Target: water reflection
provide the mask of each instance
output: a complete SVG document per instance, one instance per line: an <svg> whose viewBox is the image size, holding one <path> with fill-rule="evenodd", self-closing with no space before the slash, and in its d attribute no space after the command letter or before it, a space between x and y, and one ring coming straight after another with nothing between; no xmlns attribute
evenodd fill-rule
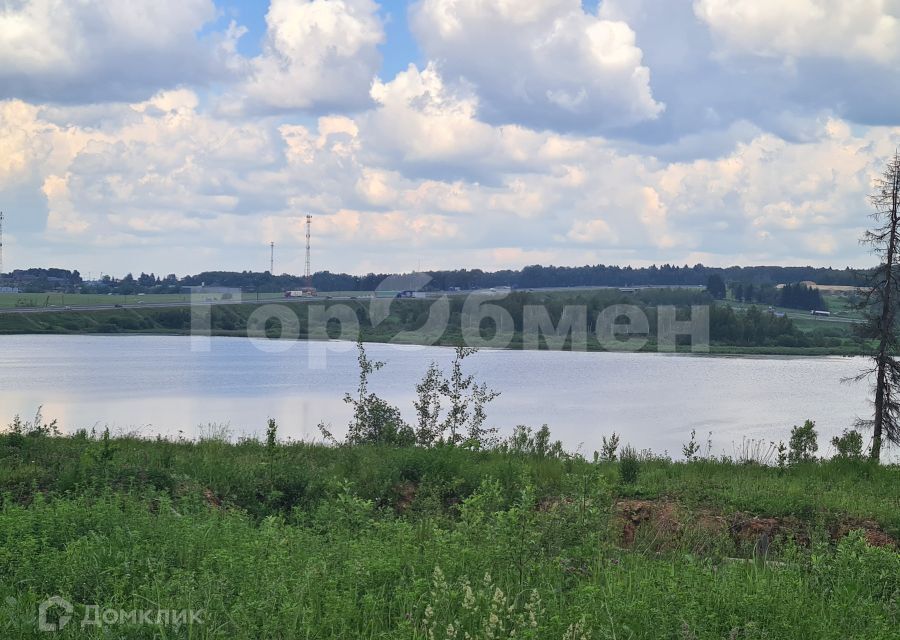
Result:
<svg viewBox="0 0 900 640"><path fill-rule="evenodd" d="M809 418L817 421L821 453L827 453L830 437L851 425L857 416L869 414L866 385L840 383L862 369L860 358L717 357L650 354L482 351L465 362L467 369L503 394L489 407L489 422L508 434L517 423L538 426L546 422L570 450L580 446L587 456L599 446L601 436L615 430L635 446L678 454L693 428L705 442L707 432L713 431L714 452L731 453L742 437L787 441L790 426ZM262 353L245 339L214 338L209 353L191 352L188 338L164 336L2 336L0 346L0 418L8 421L16 413L29 417L40 404L46 419L56 418L64 430L109 425L114 431L196 435L200 424L227 423L234 435L263 435L267 418L276 418L283 437L310 439L318 437L317 422L326 421L340 435L351 414L341 398L356 385L356 353L351 350L328 351L325 369L310 369L308 344L300 342L282 353ZM388 362L372 379L371 390L400 407L411 421L414 386L432 360L447 366L453 355L449 348L368 345L370 356Z"/></svg>

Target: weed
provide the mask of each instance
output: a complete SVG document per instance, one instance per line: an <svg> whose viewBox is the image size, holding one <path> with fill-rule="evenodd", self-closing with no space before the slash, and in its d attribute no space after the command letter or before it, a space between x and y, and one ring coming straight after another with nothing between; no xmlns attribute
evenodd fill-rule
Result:
<svg viewBox="0 0 900 640"><path fill-rule="evenodd" d="M696 461L700 449L700 445L696 440L696 430L691 430L691 438L689 442L683 445L682 450L684 456L687 461L690 462Z"/></svg>

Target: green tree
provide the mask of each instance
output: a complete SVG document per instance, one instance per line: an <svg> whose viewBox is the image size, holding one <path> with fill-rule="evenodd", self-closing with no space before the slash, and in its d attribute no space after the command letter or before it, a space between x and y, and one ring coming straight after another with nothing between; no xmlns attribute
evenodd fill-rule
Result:
<svg viewBox="0 0 900 640"><path fill-rule="evenodd" d="M484 428L484 423L486 419L485 406L499 395L484 384L478 385L473 375L464 375L462 371L462 361L477 352L477 348L465 347L457 347L449 378L442 380L441 392L449 401L448 412L440 430L447 433L447 442L458 445L464 441L463 430L467 431L464 439L476 445L483 445L496 430Z"/></svg>
<svg viewBox="0 0 900 640"><path fill-rule="evenodd" d="M439 421L441 406L441 387L443 378L440 369L433 361L429 366L424 377L416 386L417 396L414 405L418 420L416 431L416 443L421 446L432 446L441 437L441 429Z"/></svg>
<svg viewBox="0 0 900 640"><path fill-rule="evenodd" d="M724 299L726 296L726 286L724 281L720 275L716 274L713 274L708 277L706 289L713 298L718 299Z"/></svg>
<svg viewBox="0 0 900 640"><path fill-rule="evenodd" d="M399 409L390 405L375 394L368 391L368 380L370 375L383 367L385 363L380 361L373 361L368 358L361 339L357 343L359 371L359 379L356 398L346 393L343 401L353 406L353 417L349 425L347 439L347 444L385 444L399 446L406 446L414 443L415 435L411 427L404 422Z"/></svg>
<svg viewBox="0 0 900 640"><path fill-rule="evenodd" d="M815 460L815 454L818 450L817 435L814 422L810 420L806 420L803 426L795 426L792 428L789 446L788 460L791 464L795 464L805 462L810 462Z"/></svg>
<svg viewBox="0 0 900 640"><path fill-rule="evenodd" d="M753 283L746 285L744 289L744 300L747 302L753 302L755 291Z"/></svg>

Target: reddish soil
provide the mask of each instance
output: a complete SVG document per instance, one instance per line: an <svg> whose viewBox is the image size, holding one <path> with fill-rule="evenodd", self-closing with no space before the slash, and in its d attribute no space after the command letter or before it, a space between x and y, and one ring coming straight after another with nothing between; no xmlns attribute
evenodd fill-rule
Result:
<svg viewBox="0 0 900 640"><path fill-rule="evenodd" d="M767 544L778 536L791 537L802 545L809 545L809 528L807 524L795 517L761 517L739 512L727 517L709 510L687 510L668 499L654 500L622 500L614 504L615 513L621 522L622 544L626 547L633 547L639 527L651 527L654 539L664 540L677 537L688 529L710 537L729 535L737 545L752 545ZM869 544L873 546L894 548L898 547L898 541L883 530L877 522L870 520L844 519L830 530L832 540L839 540L853 530L862 529Z"/></svg>

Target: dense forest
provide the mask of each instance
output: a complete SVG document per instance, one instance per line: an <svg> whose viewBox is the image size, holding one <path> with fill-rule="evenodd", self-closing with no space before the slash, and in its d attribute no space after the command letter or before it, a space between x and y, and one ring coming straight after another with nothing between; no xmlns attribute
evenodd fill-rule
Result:
<svg viewBox="0 0 900 640"><path fill-rule="evenodd" d="M854 285L860 281L859 270L810 267L779 267L775 266L714 268L698 264L693 266L655 265L643 268L625 267L601 264L576 267L563 267L534 265L518 270L486 271L476 270L426 271L431 280L427 289L440 290L508 286L515 288L600 286L626 287L631 286L697 285L705 287L711 274L717 274L728 282L738 281L758 286L782 284L809 280L824 284ZM303 283L302 278L287 275L275 276L265 273L206 272L183 278L181 282L185 285L211 284L252 289L266 286L300 287ZM371 291L391 274L369 274L362 276L325 272L314 273L313 285L320 290L349 291Z"/></svg>
<svg viewBox="0 0 900 640"><path fill-rule="evenodd" d="M770 284L756 285L749 283L740 282L731 284L730 288L733 299L740 302L755 303L804 310L827 310L827 305L822 295L818 289L809 287L802 283L786 284L781 287L776 287ZM720 291L713 275L706 289L716 298L724 298L725 294L715 295Z"/></svg>
<svg viewBox="0 0 900 640"><path fill-rule="evenodd" d="M479 269L467 270L427 271L426 275L431 279L425 290L472 289L503 286L518 288L609 286L613 287L685 285L708 286L711 276L718 276L721 282L736 283L755 292L774 290L774 285L807 281L835 285L854 285L860 283L863 273L850 268L761 266L717 268L699 264L692 266L663 265L637 268L598 264L575 267L565 267L532 265L519 270L484 271ZM43 291L60 290L90 292L139 293L179 293L183 288L202 285L240 288L246 291L263 291L270 292L301 288L306 283L302 277L288 274L274 275L268 272L254 272L208 271L182 277L171 274L162 277L152 273L129 274L119 279L107 275L97 281L84 281L78 271L60 269L30 269L13 271L2 278L4 285L18 286L24 291ZM359 275L321 271L312 275L313 287L323 291L373 291L391 274L386 273ZM759 299L750 295L754 301L773 303L778 301Z"/></svg>

